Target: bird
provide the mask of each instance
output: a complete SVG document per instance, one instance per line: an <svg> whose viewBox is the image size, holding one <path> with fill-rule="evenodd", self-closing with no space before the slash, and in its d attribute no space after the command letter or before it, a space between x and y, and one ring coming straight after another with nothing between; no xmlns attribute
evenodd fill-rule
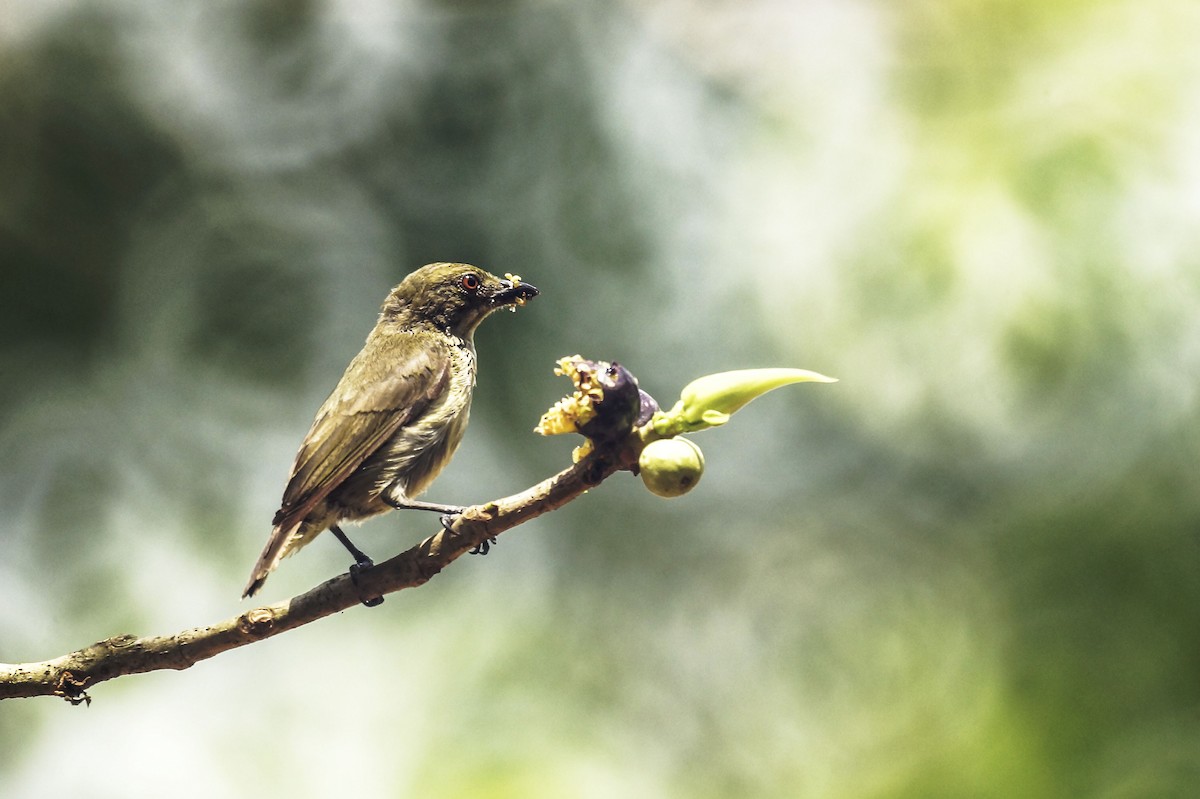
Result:
<svg viewBox="0 0 1200 799"><path fill-rule="evenodd" d="M297 453L269 537L244 590L243 598L254 596L283 557L294 554L321 532L329 529L355 558L352 577L373 563L341 530L342 523L357 522L393 509L416 509L451 514L462 513L463 507L417 501L449 461L464 436L478 367L473 335L481 322L498 309L513 309L540 294L536 287L511 274L502 279L470 264L438 262L414 270L391 290L365 343L319 410Z"/></svg>

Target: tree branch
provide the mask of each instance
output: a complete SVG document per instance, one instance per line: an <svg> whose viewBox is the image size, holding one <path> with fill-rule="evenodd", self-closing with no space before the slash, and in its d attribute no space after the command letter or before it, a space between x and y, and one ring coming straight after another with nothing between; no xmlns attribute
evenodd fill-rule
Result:
<svg viewBox="0 0 1200 799"><path fill-rule="evenodd" d="M125 675L165 669L181 670L226 651L260 641L357 605L365 597L380 596L423 584L469 549L517 525L562 506L589 490L617 471L636 464L637 453L626 449L611 448L591 454L570 468L518 494L467 508L450 529L441 531L412 548L358 575L357 583L344 573L288 601L253 608L224 621L170 635L140 638L129 634L109 638L74 652L46 661L21 664L0 664L0 699L51 695L61 697L75 704L91 701L87 690L98 683Z"/></svg>

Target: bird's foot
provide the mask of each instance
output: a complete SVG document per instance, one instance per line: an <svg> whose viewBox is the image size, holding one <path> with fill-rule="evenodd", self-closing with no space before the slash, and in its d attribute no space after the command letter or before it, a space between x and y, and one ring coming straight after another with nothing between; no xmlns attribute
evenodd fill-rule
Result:
<svg viewBox="0 0 1200 799"><path fill-rule="evenodd" d="M487 555L493 545L497 543L496 538L492 536L477 544L473 549L469 550L469 554Z"/></svg>
<svg viewBox="0 0 1200 799"><path fill-rule="evenodd" d="M359 597L362 604L367 607L376 607L384 602L384 597L380 595L366 596L362 592L359 579L362 574L374 567L373 561L368 557L364 556L362 560L357 561L349 567L349 573L352 583L359 588Z"/></svg>
<svg viewBox="0 0 1200 799"><path fill-rule="evenodd" d="M359 576L375 566L372 559L353 544L337 524L331 525L330 530L356 561L349 569L349 574L356 587L360 587L360 600L364 606L375 607L383 603L383 597L378 595L370 596L363 596L359 582Z"/></svg>
<svg viewBox="0 0 1200 799"><path fill-rule="evenodd" d="M489 552L492 545L496 543L496 538L493 536L482 542L469 551L469 554L476 554L485 555ZM444 529L448 532L453 532L452 526L461 512L457 513L446 513L440 517L440 521Z"/></svg>

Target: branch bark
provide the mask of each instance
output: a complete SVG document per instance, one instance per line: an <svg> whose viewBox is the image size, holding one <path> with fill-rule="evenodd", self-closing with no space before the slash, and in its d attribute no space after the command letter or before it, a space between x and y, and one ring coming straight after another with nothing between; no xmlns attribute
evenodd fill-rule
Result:
<svg viewBox="0 0 1200 799"><path fill-rule="evenodd" d="M257 642L360 604L364 597L379 596L422 585L469 549L522 523L568 503L616 472L636 464L637 452L614 449L591 454L573 466L520 493L467 508L449 530L442 530L410 549L360 574L356 583L346 574L335 577L288 601L257 607L211 625L188 629L172 635L145 637L121 634L51 660L20 664L0 664L0 699L40 696L59 696L74 704L91 701L87 689L116 677L164 669L181 670L226 651Z"/></svg>

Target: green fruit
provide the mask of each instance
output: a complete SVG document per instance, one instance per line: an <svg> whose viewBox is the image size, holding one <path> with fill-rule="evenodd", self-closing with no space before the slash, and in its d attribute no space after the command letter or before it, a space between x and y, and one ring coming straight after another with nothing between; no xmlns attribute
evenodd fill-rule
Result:
<svg viewBox="0 0 1200 799"><path fill-rule="evenodd" d="M698 483L703 473L704 459L700 448L690 440L680 437L653 440L644 447L639 457L639 468L642 481L651 492L661 497L676 497L687 493Z"/></svg>

